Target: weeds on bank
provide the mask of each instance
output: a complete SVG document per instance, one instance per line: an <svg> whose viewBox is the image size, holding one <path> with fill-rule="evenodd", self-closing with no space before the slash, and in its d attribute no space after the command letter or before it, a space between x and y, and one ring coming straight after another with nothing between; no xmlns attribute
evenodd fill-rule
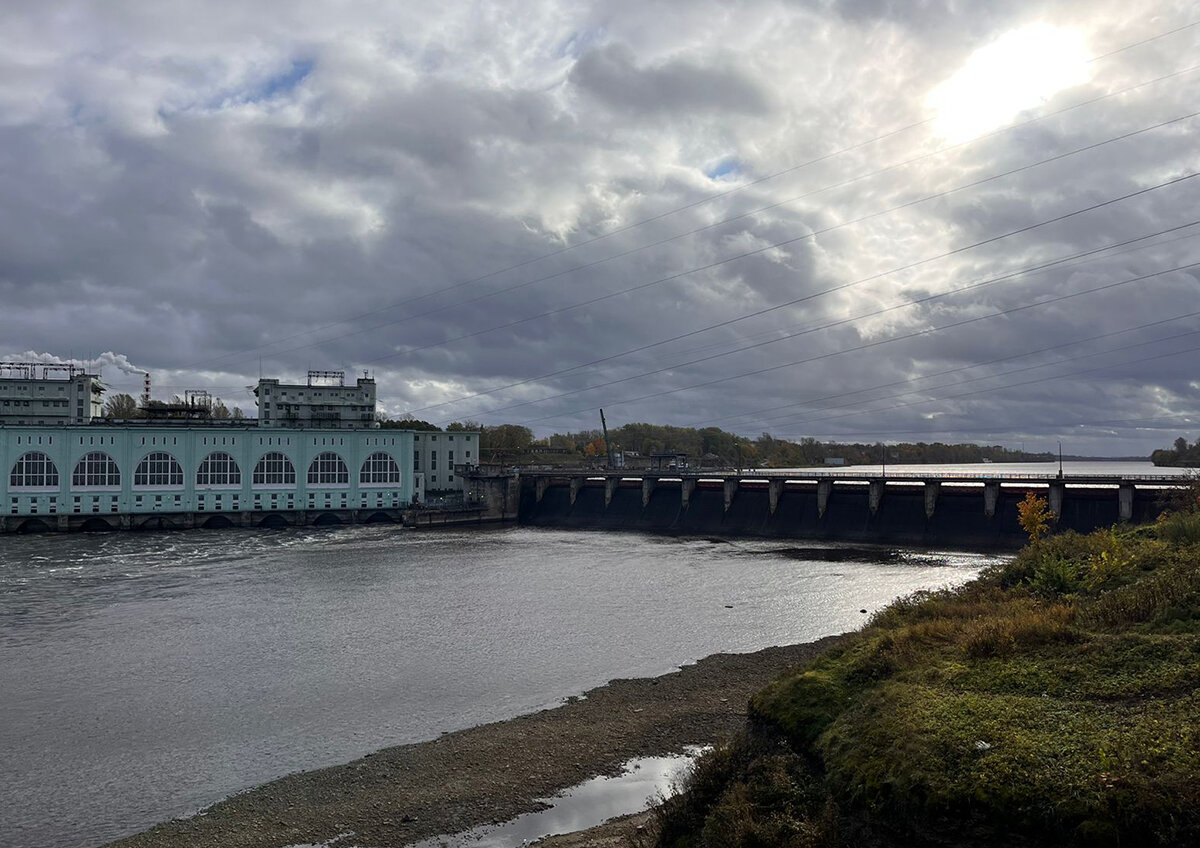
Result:
<svg viewBox="0 0 1200 848"><path fill-rule="evenodd" d="M1062 844L1200 845L1200 506L1186 498L1150 528L1116 528L1090 534L1030 532L1031 543L1012 560L957 590L917 593L876 614L856 638L755 694L749 706L758 733L701 761L690 791L661 809L659 845L686 848L905 844L933 837L1003 844L1013 835Z"/></svg>

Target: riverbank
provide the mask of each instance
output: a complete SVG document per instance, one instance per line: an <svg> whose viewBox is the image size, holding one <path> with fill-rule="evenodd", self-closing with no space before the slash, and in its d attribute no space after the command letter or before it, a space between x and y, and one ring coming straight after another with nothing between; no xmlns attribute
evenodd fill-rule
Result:
<svg viewBox="0 0 1200 848"><path fill-rule="evenodd" d="M670 799L658 813L660 848L783 846L1014 846L1193 846L1200 839L1200 503L1195 489L1154 526L1105 530L1085 536L1069 533L1037 540L1045 525L1032 530L1035 539L1017 557L961 587L900 600L804 668L780 678L750 699L752 721L745 737L700 759L688 793Z"/></svg>
<svg viewBox="0 0 1200 848"><path fill-rule="evenodd" d="M742 654L717 654L662 677L613 681L553 709L444 735L427 742L385 749L344 765L290 775L222 801L194 817L168 822L110 845L126 848L241 848L324 843L350 832L345 844L368 846L402 846L417 840L505 820L540 808L538 801L599 774L612 774L628 759L677 753L688 745L717 743L744 728L748 698L781 674L808 661L843 638L831 637L815 642Z"/></svg>

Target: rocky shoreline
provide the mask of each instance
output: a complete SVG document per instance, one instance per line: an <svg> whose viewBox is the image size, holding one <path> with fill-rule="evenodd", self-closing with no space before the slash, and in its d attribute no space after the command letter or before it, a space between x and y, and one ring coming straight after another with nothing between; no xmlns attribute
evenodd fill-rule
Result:
<svg viewBox="0 0 1200 848"><path fill-rule="evenodd" d="M542 807L538 801L600 774L613 774L630 758L678 753L687 745L715 743L743 727L748 697L785 671L803 663L842 637L829 637L820 641L741 654L717 654L662 677L613 681L553 709L443 735L431 741L388 748L344 765L293 774L228 798L193 817L171 821L109 845L127 848L274 848L289 845L321 845L342 836L341 844L387 848L506 820ZM622 844L622 834L642 821L636 818L595 830L545 841L546 848L597 848Z"/></svg>

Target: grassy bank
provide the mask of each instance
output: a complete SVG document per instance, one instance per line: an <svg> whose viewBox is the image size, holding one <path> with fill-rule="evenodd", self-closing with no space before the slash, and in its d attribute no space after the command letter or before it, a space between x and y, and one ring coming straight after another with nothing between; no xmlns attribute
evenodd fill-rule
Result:
<svg viewBox="0 0 1200 848"><path fill-rule="evenodd" d="M758 692L751 700L751 726L744 738L709 755L690 780L689 791L661 807L659 845L665 848L875 845L1195 845L1200 841L1200 517L1195 488L1153 527L1050 536L1032 543L1010 562L959 589L917 594L881 611L855 638Z"/></svg>

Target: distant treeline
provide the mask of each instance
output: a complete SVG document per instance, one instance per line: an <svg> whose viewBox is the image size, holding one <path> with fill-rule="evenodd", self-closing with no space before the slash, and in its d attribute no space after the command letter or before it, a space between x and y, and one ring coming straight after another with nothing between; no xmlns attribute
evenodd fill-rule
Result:
<svg viewBox="0 0 1200 848"><path fill-rule="evenodd" d="M828 459L840 458L848 464L878 464L882 461L899 464L942 463L1049 461L1055 458L1049 453L1031 453L975 444L915 443L881 444L821 442L811 437L792 442L765 434L752 439L712 427L698 429L632 422L612 429L608 432L614 450L647 457L653 454L684 454L708 464L760 467L794 467L823 464ZM607 448L601 430L589 430L555 434L536 441L530 428L511 424L484 427L476 421L464 421L448 425L451 430L482 430L481 452L485 460L492 454L503 455L508 462L520 455L536 455L542 450L557 456L600 457L606 454ZM382 426L412 429L437 429L433 424L415 419L385 422Z"/></svg>
<svg viewBox="0 0 1200 848"><path fill-rule="evenodd" d="M1184 437L1180 437L1175 440L1172 448L1155 450L1150 457L1154 465L1168 467L1200 467L1200 438L1190 445Z"/></svg>

